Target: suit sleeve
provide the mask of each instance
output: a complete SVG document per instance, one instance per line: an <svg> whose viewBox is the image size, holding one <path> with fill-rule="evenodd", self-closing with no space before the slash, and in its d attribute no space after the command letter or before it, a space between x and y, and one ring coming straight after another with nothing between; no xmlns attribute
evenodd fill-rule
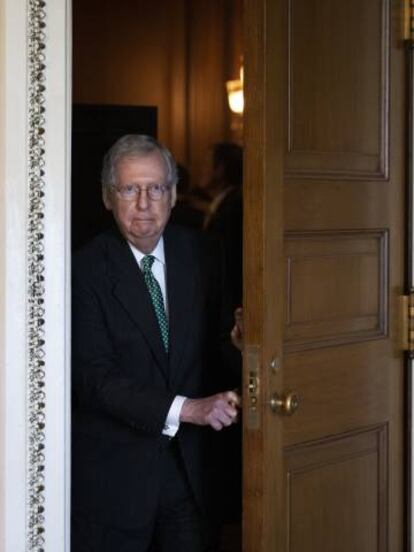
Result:
<svg viewBox="0 0 414 552"><path fill-rule="evenodd" d="M168 412L174 398L168 391L153 389L127 377L121 373L117 364L117 354L109 334L98 293L92 284L75 272L73 277L72 294L72 380L74 397L80 408L100 412L116 419L141 432L156 435L161 435Z"/></svg>

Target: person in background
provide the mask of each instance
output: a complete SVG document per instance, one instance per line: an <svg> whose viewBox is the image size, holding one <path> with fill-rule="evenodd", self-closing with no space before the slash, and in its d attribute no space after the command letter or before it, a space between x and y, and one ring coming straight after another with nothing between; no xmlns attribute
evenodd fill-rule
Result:
<svg viewBox="0 0 414 552"><path fill-rule="evenodd" d="M199 202L191 195L191 190L189 174L186 168L182 165L178 164L177 199L176 203L170 217L170 222L199 230L202 230L205 213Z"/></svg>
<svg viewBox="0 0 414 552"><path fill-rule="evenodd" d="M210 188L216 190L215 195L204 223L204 228L208 233L217 236L223 245L229 282L231 282L230 299L231 304L234 309L242 305L242 247L243 225L243 204L242 193L243 171L243 152L241 147L234 143L215 143L212 148L212 163L210 180Z"/></svg>

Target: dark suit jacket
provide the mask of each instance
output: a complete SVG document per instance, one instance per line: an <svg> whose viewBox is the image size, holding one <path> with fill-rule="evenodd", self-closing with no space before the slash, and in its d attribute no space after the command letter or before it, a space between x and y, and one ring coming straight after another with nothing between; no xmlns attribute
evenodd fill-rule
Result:
<svg viewBox="0 0 414 552"><path fill-rule="evenodd" d="M96 238L76 255L73 262L73 356L72 511L102 522L121 527L131 527L148 523L154 514L160 481L159 462L161 451L166 442L162 429L173 399L178 393L191 398L201 397L227 388L235 379L221 363L223 344L232 324L232 313L227 311L223 294L224 278L221 263L215 260L217 249L204 244L196 234L178 227L167 227L164 233L170 334L169 356L164 351L151 300L140 270L127 243L115 229ZM182 423L176 438L194 494L200 506L208 509L213 488L210 438L212 429Z"/></svg>

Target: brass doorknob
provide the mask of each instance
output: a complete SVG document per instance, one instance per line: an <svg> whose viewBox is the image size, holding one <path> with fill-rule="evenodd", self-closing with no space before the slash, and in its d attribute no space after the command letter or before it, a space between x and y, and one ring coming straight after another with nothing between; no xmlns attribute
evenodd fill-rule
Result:
<svg viewBox="0 0 414 552"><path fill-rule="evenodd" d="M299 406L299 396L294 392L289 392L282 396L276 393L273 394L269 402L271 408L274 413L282 414L287 415L292 415L296 411Z"/></svg>

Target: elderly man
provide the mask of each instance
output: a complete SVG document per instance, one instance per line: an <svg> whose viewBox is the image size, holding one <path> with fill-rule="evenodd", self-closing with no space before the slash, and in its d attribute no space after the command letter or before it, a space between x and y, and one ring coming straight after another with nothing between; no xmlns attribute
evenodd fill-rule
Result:
<svg viewBox="0 0 414 552"><path fill-rule="evenodd" d="M117 141L105 156L102 174L103 198L106 208L112 211L116 226L110 231L97 237L75 256L73 275L73 371L72 552L143 552L148 550L194 552L205 550L211 511L218 506L213 484L215 464L211 441L214 432L236 422L239 397L231 388L238 380L231 375L229 358L233 358L228 339L232 324L227 312L222 265L218 249L203 242L199 236L187 230L166 225L176 198L176 164L168 150L149 136L128 135Z"/></svg>

